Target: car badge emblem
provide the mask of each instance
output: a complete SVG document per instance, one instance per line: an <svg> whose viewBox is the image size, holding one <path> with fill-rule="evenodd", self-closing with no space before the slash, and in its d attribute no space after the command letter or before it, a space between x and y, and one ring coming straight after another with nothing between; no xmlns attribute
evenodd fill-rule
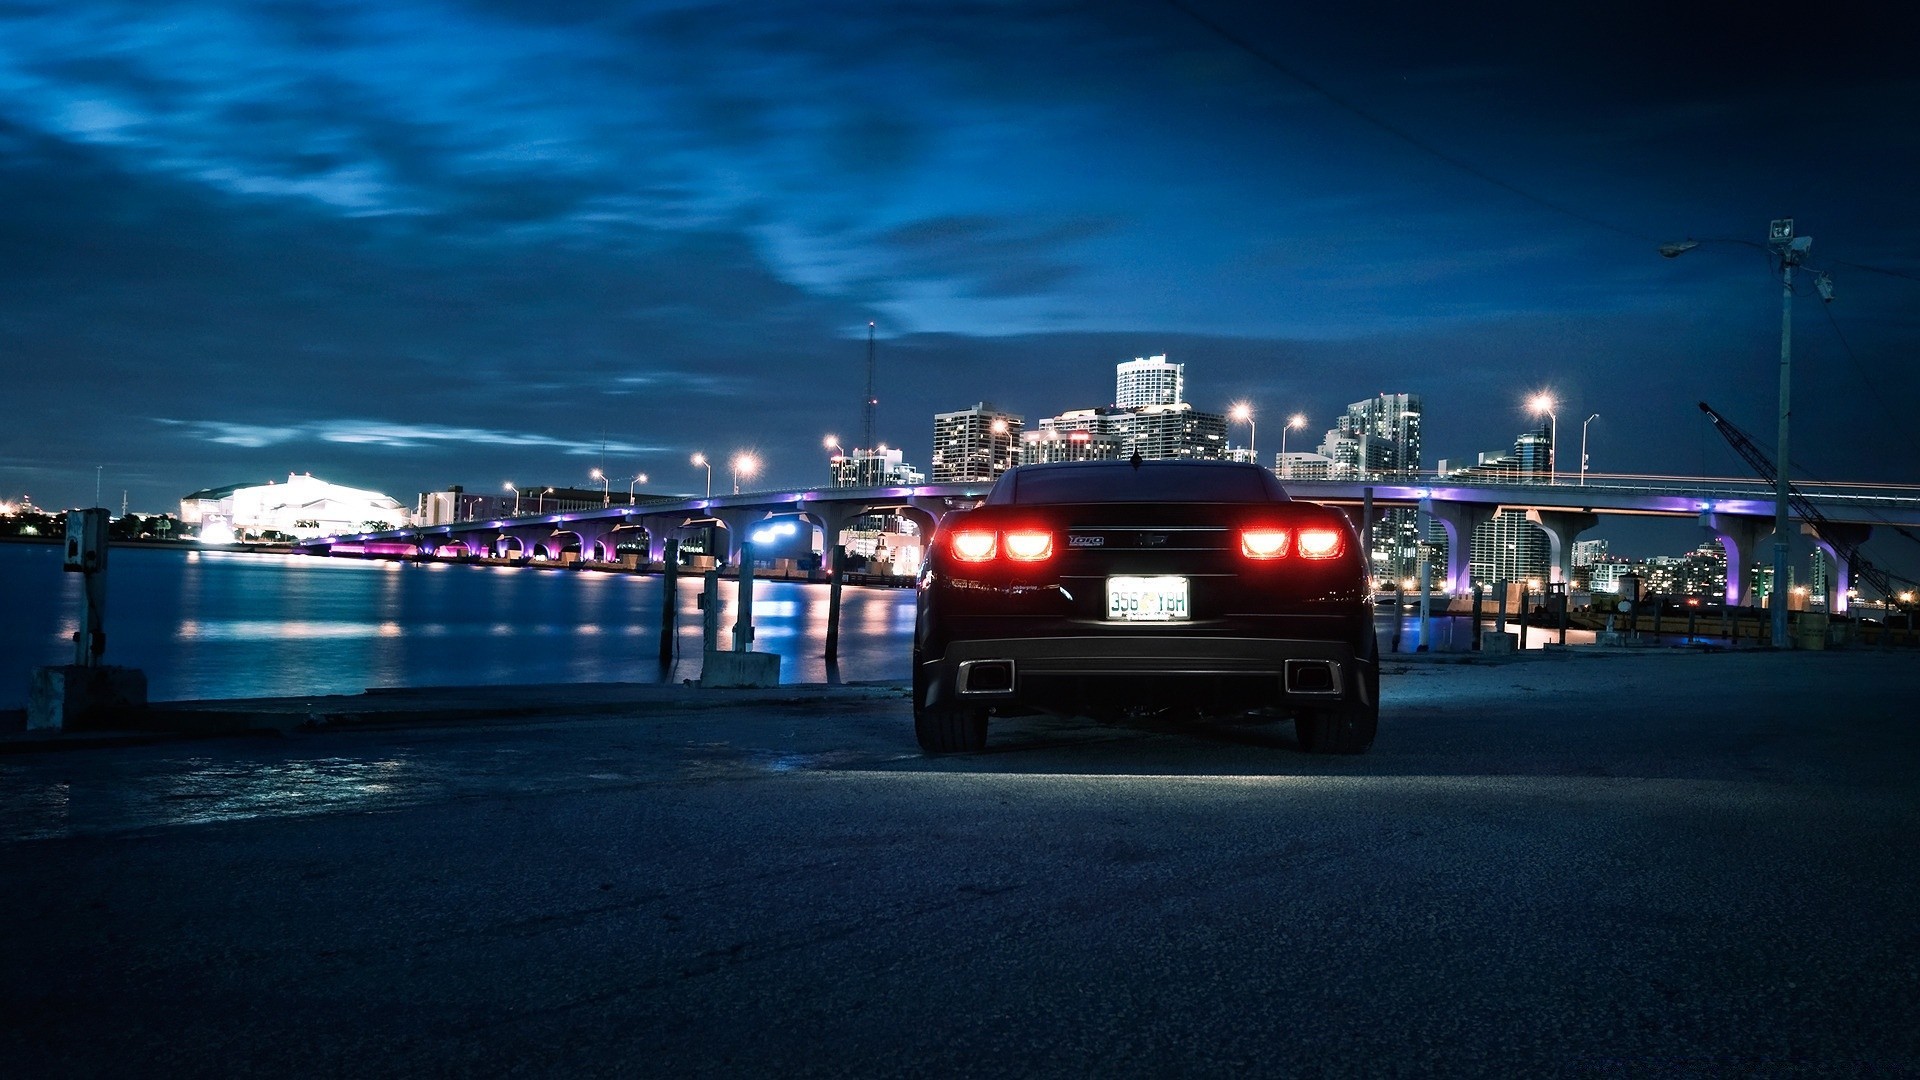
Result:
<svg viewBox="0 0 1920 1080"><path fill-rule="evenodd" d="M1168 536L1164 534L1140 534L1139 540L1142 546L1151 547L1164 546L1168 541Z"/></svg>
<svg viewBox="0 0 1920 1080"><path fill-rule="evenodd" d="M1069 539L1069 547L1099 547L1104 545L1106 537L1098 535L1071 535Z"/></svg>

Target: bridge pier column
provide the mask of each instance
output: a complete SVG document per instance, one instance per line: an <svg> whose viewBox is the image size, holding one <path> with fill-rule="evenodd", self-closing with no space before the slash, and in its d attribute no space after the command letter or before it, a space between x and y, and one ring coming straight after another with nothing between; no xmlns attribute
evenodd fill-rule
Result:
<svg viewBox="0 0 1920 1080"><path fill-rule="evenodd" d="M1751 567L1761 565L1760 558L1763 551L1770 551L1774 520L1770 517L1704 512L1699 515L1699 525L1722 543L1727 561L1727 579L1725 602L1729 607L1748 606L1751 598L1747 594L1747 578Z"/></svg>
<svg viewBox="0 0 1920 1080"><path fill-rule="evenodd" d="M1871 535L1872 525L1862 524L1829 523L1824 536L1806 523L1801 523L1801 532L1809 537L1815 549L1816 557L1824 557L1835 570L1828 583L1829 591L1826 597L1828 611L1838 613L1849 609L1848 595L1853 577L1852 561L1842 557L1832 541L1839 540L1857 550Z"/></svg>
<svg viewBox="0 0 1920 1080"><path fill-rule="evenodd" d="M669 515L629 515L628 521L645 529L648 539L648 563L664 563L666 556L666 543L673 529L677 528L686 519L684 514Z"/></svg>
<svg viewBox="0 0 1920 1080"><path fill-rule="evenodd" d="M1477 527L1492 520L1498 508L1495 504L1446 501L1432 499L1428 507L1431 517L1440 523L1447 540L1446 589L1449 595L1464 595L1472 590L1471 565L1472 538Z"/></svg>
<svg viewBox="0 0 1920 1080"><path fill-rule="evenodd" d="M821 546L821 568L829 573L839 568L840 558L839 538L848 526L860 516L860 512L845 505L825 502L810 502L801 504L801 513L822 531Z"/></svg>
<svg viewBox="0 0 1920 1080"><path fill-rule="evenodd" d="M930 546L939 522L948 508L943 500L915 496L904 506L898 509L898 514L915 523L918 533L918 566L924 566L930 553Z"/></svg>
<svg viewBox="0 0 1920 1080"><path fill-rule="evenodd" d="M718 520L727 528L727 555L725 565L738 568L743 547L747 542L747 534L753 525L767 518L769 514L765 507L745 509L720 509L711 511L712 516Z"/></svg>
<svg viewBox="0 0 1920 1080"><path fill-rule="evenodd" d="M1526 512L1527 519L1541 529L1548 539L1551 581L1564 584L1571 581L1573 542L1580 534L1593 528L1598 524L1598 515L1588 512L1532 509Z"/></svg>

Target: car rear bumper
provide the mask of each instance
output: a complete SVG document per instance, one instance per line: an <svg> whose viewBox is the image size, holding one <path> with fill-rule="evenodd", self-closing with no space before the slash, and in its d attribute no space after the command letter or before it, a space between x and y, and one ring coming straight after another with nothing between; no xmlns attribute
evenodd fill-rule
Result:
<svg viewBox="0 0 1920 1080"><path fill-rule="evenodd" d="M1022 705L1075 711L1091 704L1206 703L1222 707L1305 706L1340 702L1370 684L1358 667L1372 661L1358 657L1349 643L1316 639L1122 635L1118 636L1020 637L949 642L942 657L924 661L915 682L927 699L921 705L1005 706Z"/></svg>

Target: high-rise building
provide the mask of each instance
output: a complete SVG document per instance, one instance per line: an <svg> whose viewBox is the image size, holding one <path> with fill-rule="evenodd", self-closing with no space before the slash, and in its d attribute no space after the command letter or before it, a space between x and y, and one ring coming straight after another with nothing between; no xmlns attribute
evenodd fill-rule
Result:
<svg viewBox="0 0 1920 1080"><path fill-rule="evenodd" d="M1492 520L1477 527L1472 536L1470 562L1472 580L1485 584L1507 581L1549 580L1550 547L1546 534L1526 518L1524 510L1500 510ZM1450 470L1443 461L1440 470L1444 475L1493 481L1522 482L1545 479L1550 467L1549 434L1545 428L1520 434L1509 453L1481 453L1474 465Z"/></svg>
<svg viewBox="0 0 1920 1080"><path fill-rule="evenodd" d="M1221 459L1226 453L1226 418L1224 414L1202 412L1194 409L1190 403L1181 403L1145 406L1136 410L1126 451L1128 455L1137 453L1144 459L1174 459L1178 458Z"/></svg>
<svg viewBox="0 0 1920 1080"><path fill-rule="evenodd" d="M1326 460L1326 479L1363 480L1413 476L1420 471L1422 400L1419 394L1383 392L1370 399L1352 403L1325 434L1317 455ZM1414 575L1422 543L1416 510L1397 508L1385 511L1372 531L1371 566L1376 577L1398 580ZM1288 467L1299 468L1304 462L1291 462Z"/></svg>
<svg viewBox="0 0 1920 1080"><path fill-rule="evenodd" d="M1834 576L1829 563L1823 552L1817 548L1812 552L1809 581L1809 593L1813 606L1824 608L1830 608L1834 598L1830 595L1835 586Z"/></svg>
<svg viewBox="0 0 1920 1080"><path fill-rule="evenodd" d="M1552 439L1550 428L1544 424L1540 429L1522 434L1516 442L1514 452L1518 465L1518 474L1522 479L1537 480L1549 477L1553 472Z"/></svg>
<svg viewBox="0 0 1920 1080"><path fill-rule="evenodd" d="M1646 560L1646 570L1642 588L1645 594L1669 596L1720 597L1725 595L1727 570L1725 554L1718 541L1709 540L1682 556L1655 556Z"/></svg>
<svg viewBox="0 0 1920 1080"><path fill-rule="evenodd" d="M1312 452L1289 451L1284 453L1276 453L1274 461L1275 472L1281 479L1316 480L1326 480L1332 477L1335 463L1325 455Z"/></svg>
<svg viewBox="0 0 1920 1080"><path fill-rule="evenodd" d="M863 487L910 486L925 483L925 475L904 461L903 451L882 446L871 450L856 449L849 455L835 455L830 459L831 481L833 487Z"/></svg>
<svg viewBox="0 0 1920 1080"><path fill-rule="evenodd" d="M1331 474L1335 479L1369 479L1413 475L1420 470L1422 402L1419 394L1380 394L1371 399L1350 404L1324 438L1319 452L1332 461Z"/></svg>
<svg viewBox="0 0 1920 1080"><path fill-rule="evenodd" d="M934 483L990 482L1019 462L1024 417L997 409L991 403L981 402L971 409L935 414L931 474Z"/></svg>
<svg viewBox="0 0 1920 1080"><path fill-rule="evenodd" d="M1118 364L1117 369L1115 405L1126 410L1158 405L1176 405L1184 402L1184 365L1169 363L1165 353Z"/></svg>
<svg viewBox="0 0 1920 1080"><path fill-rule="evenodd" d="M1226 415L1200 411L1181 399L1184 391L1182 366L1168 363L1164 355L1117 364L1117 405L1075 410L1039 420L1038 430L1023 437L1021 463L1080 460L1139 455L1144 459L1217 459L1226 457Z"/></svg>
<svg viewBox="0 0 1920 1080"><path fill-rule="evenodd" d="M1116 435L1083 431L1064 431L1046 430L1027 432L1022 436L1021 464L1040 464L1092 460L1107 460L1121 457L1122 442Z"/></svg>

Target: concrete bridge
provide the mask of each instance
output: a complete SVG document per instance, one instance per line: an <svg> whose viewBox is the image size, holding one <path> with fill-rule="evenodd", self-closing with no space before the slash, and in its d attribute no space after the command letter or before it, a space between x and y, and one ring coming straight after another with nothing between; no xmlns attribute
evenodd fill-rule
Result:
<svg viewBox="0 0 1920 1080"><path fill-rule="evenodd" d="M305 552L405 556L614 561L616 548L644 544L649 563L663 562L667 541L717 529L727 534L727 565L737 565L750 527L771 517L793 517L813 530L812 548L832 570L838 536L858 519L873 514L898 515L914 524L923 549L943 513L976 504L992 486L986 482L898 487L789 490L658 501L581 511L524 514L300 541ZM1425 508L1448 537L1448 553L1441 586L1455 596L1469 591L1472 530L1503 510L1523 511L1547 536L1552 581L1571 579L1573 541L1609 514L1693 519L1722 543L1728 562L1727 603L1740 604L1747 569L1768 563L1774 516L1773 488L1761 480L1588 474L1582 485L1571 478L1464 482L1454 477L1282 481L1295 498L1345 507L1355 521L1396 508ZM1879 526L1920 527L1920 485L1796 485L1855 549ZM1812 540L1836 566L1836 603L1843 607L1854 570L1826 537Z"/></svg>

